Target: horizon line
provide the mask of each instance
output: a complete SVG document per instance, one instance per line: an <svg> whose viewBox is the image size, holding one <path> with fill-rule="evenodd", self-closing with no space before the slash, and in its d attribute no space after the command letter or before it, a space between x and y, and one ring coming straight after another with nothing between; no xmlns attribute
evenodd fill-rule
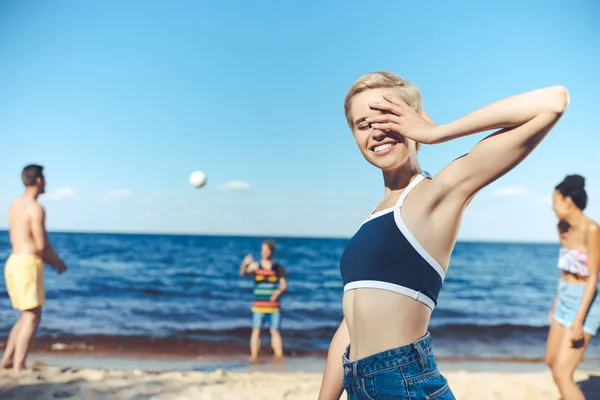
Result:
<svg viewBox="0 0 600 400"><path fill-rule="evenodd" d="M67 230L55 229L46 231L50 233L81 234L128 235L166 236L202 236L206 237L210 236L223 237L263 238L268 237L284 239L318 239L341 240L349 240L351 236L319 235L312 235L304 234L296 235L279 233L275 234L251 233L206 233L196 232L142 231L112 231L90 230ZM538 239L526 240L522 240L474 238L463 238L456 241L458 243L478 243L531 244L558 244L557 241L544 240ZM0 227L0 232L4 232L8 233L8 228Z"/></svg>

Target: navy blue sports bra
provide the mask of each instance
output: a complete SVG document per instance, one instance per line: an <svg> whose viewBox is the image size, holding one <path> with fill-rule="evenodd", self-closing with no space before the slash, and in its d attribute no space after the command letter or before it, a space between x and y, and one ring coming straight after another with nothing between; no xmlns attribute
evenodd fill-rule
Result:
<svg viewBox="0 0 600 400"><path fill-rule="evenodd" d="M433 310L437 302L437 298L442 286L445 274L442 268L426 251L413 236L402 219L400 210L404 201L411 190L426 177L431 177L426 172L422 172L413 179L403 192L394 206L369 215L349 242L341 257L340 266L345 291L360 288L374 288L392 291L410 297L421 302Z"/></svg>

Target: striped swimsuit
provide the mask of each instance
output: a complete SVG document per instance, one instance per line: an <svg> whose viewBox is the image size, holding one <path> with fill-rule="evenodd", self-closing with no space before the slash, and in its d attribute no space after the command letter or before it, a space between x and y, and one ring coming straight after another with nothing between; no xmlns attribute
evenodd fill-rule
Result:
<svg viewBox="0 0 600 400"><path fill-rule="evenodd" d="M274 291L279 288L279 264L275 262L272 262L272 269L266 269L262 267L262 263L260 261L259 266L254 275L254 301L251 310L255 312L265 313L266 314L280 311L280 301L270 301L270 298Z"/></svg>

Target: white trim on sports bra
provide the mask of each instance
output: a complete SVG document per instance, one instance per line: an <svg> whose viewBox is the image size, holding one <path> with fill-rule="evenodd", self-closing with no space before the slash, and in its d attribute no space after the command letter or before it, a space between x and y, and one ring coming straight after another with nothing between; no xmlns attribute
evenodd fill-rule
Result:
<svg viewBox="0 0 600 400"><path fill-rule="evenodd" d="M361 225L361 226L367 222L371 220L386 214L401 206L409 193L412 189L426 177L431 177L427 172L422 171L411 181L403 191L394 205L374 213L373 211L376 209L379 204L377 204L365 219Z"/></svg>
<svg viewBox="0 0 600 400"><path fill-rule="evenodd" d="M401 209L399 208L394 211L394 217L396 224L401 232L413 247L428 263L440 276L443 282L445 278L445 273L443 269L435 259L429 254L412 234L409 229L406 225L402 218L401 213Z"/></svg>
<svg viewBox="0 0 600 400"><path fill-rule="evenodd" d="M401 208L410 191L423 180L432 176L423 171L411 181L401 194L394 206L373 213L377 206L371 212L363 222L361 226L372 220L393 211L394 220L398 228L410 244L429 265L436 271L443 281L445 278L445 273L443 269L435 259L428 253L414 236L406 225L401 215ZM344 291L361 288L371 288L387 290L407 296L421 302L433 310L435 306L434 301L430 298L422 293L407 287L387 282L375 280L362 280L350 282L344 286Z"/></svg>
<svg viewBox="0 0 600 400"><path fill-rule="evenodd" d="M349 290L361 288L370 288L386 290L401 294L423 303L433 311L435 304L433 300L421 292L419 292L407 287L387 282L374 280L361 280L348 283L344 287L344 292Z"/></svg>
<svg viewBox="0 0 600 400"><path fill-rule="evenodd" d="M417 185L426 178L430 178L432 176L428 173L423 171L414 178L404 190L397 201L394 206L381 210L375 213L372 212L361 225L376 218L393 211L394 213L394 219L398 228L413 247L431 266L440 276L444 281L445 275L444 270L434 258L428 253L414 236L406 225L401 215L401 208L410 191ZM374 211L377 206L373 209Z"/></svg>

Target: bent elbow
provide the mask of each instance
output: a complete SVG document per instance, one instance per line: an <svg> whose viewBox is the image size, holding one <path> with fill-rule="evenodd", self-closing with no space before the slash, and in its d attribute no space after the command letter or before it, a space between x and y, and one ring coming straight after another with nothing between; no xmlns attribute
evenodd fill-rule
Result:
<svg viewBox="0 0 600 400"><path fill-rule="evenodd" d="M42 239L43 240L37 240L35 241L35 245L36 249L39 254L44 254L46 253L48 248L48 244L47 241Z"/></svg>
<svg viewBox="0 0 600 400"><path fill-rule="evenodd" d="M557 85L550 88L552 91L551 99L551 103L550 107L553 112L561 116L567 109L569 105L570 99L569 91L566 87L561 85Z"/></svg>

